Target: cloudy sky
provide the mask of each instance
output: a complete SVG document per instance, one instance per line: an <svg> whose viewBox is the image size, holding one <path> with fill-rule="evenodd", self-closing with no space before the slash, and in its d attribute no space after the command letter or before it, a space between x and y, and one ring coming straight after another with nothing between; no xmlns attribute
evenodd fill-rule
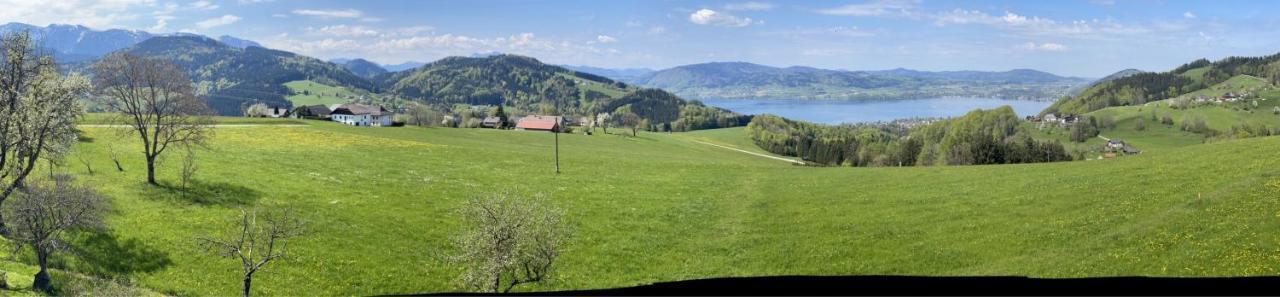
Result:
<svg viewBox="0 0 1280 297"><path fill-rule="evenodd" d="M1100 77L1121 69L1166 70L1199 57L1215 59L1233 55L1253 56L1280 53L1280 17L1265 12L1280 11L1280 1L1160 1L1156 0L1000 1L859 0L853 1L438 1L140 0L89 0L27 1L0 0L0 22L81 24L97 29L122 28L161 32L191 32L214 36L226 34L257 41L267 46L326 59L361 57L385 64L435 60L443 57L496 51L529 55L550 63L620 68L631 67L659 68L713 61L744 61L776 66L799 65L835 69L870 70L902 67L925 70L1001 70L1031 68L1065 75Z"/></svg>

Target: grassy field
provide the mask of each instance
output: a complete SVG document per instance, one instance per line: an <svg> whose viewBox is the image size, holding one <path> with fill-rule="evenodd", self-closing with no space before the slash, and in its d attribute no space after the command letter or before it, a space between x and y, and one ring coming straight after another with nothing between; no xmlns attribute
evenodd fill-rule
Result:
<svg viewBox="0 0 1280 297"><path fill-rule="evenodd" d="M323 105L348 103L350 101L349 97L358 97L359 95L352 92L346 88L331 86L307 80L291 81L284 84L294 95L287 96L286 99L293 103L294 106L311 105L319 104ZM303 94L304 90L307 94Z"/></svg>
<svg viewBox="0 0 1280 297"><path fill-rule="evenodd" d="M457 231L457 209L464 199L506 190L526 194L544 193L566 211L575 234L553 280L521 290L602 288L706 277L809 274L1004 275L1067 277L1130 275L1225 276L1276 274L1280 250L1280 225L1274 223L1280 204L1280 159L1273 154L1280 138L1273 137L1155 149L1138 156L1111 160L1046 164L912 168L824 168L804 167L700 143L705 141L747 149L754 147L740 128L686 133L642 133L639 137L561 134L562 174L553 173L551 133L477 129L348 127L333 123L306 121L307 126L260 126L218 130L209 150L200 155L196 187L185 198L177 189L146 186L141 154L125 154L125 173L111 168L105 143L137 145L135 139L118 139L112 128L84 128L84 139L58 171L76 174L111 198L110 233L80 236L75 243L91 252L88 257L61 259L70 271L119 277L159 292L180 295L237 295L238 263L201 252L194 243L198 236L227 231L240 209L255 204L293 207L305 215L311 232L291 244L293 259L274 264L255 279L255 295L370 295L463 290L455 281L461 270L443 259L454 252L447 239ZM162 164L161 179L167 186L176 183L179 154ZM90 175L77 158L84 155L97 173Z"/></svg>
<svg viewBox="0 0 1280 297"><path fill-rule="evenodd" d="M233 116L214 116L213 120L216 125L299 125L306 124L304 120L290 119L264 118L239 117ZM90 113L77 120L77 124L84 125L127 125L129 120L118 115L101 113Z"/></svg>

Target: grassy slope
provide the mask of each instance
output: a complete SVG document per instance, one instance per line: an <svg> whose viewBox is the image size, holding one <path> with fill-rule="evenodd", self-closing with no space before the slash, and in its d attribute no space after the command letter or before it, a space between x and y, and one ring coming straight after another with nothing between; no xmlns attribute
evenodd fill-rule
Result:
<svg viewBox="0 0 1280 297"><path fill-rule="evenodd" d="M1241 93L1242 92L1256 92L1271 87L1271 84L1264 79L1247 75L1238 75L1227 80L1209 87L1179 96L1179 98L1194 98L1198 96L1205 96L1211 98L1215 98L1223 95L1229 92Z"/></svg>
<svg viewBox="0 0 1280 297"><path fill-rule="evenodd" d="M575 77L575 76L564 73L556 73L560 76L574 81L579 91L584 94L588 91L595 91L600 92L610 97L615 98L621 97L625 95L625 91L609 85L598 82L588 80Z"/></svg>
<svg viewBox="0 0 1280 297"><path fill-rule="evenodd" d="M1181 131L1180 124L1185 120L1203 118L1210 128L1220 131L1228 131L1234 126L1240 123L1262 124L1272 128L1280 127L1280 116L1273 113L1272 108L1280 105L1280 90L1275 90L1264 80L1252 76L1240 75L1205 89L1180 96L1179 98L1192 98L1196 96L1217 97L1229 92L1257 92L1262 98L1258 100L1258 107L1252 106L1252 99L1248 102L1243 102L1202 105L1187 109L1173 109L1168 106L1168 100L1152 102L1139 106L1110 107L1087 114L1098 117L1111 116L1115 121L1116 125L1115 129L1103 129L1100 133L1105 137L1124 140L1145 151L1173 149L1202 143L1204 139L1203 135ZM1070 147L1081 148L1098 148L1105 142L1099 138L1091 139L1083 143L1072 143L1068 141L1069 130L1057 128L1040 128L1033 124L1023 124L1035 133L1035 137L1045 139L1057 139ZM1174 125L1161 125L1158 119L1168 113L1174 121ZM1145 129L1141 131L1136 130L1136 123L1140 117L1144 123ZM1198 68L1186 72L1194 76L1202 74L1204 69ZM1152 121L1153 110L1157 119Z"/></svg>
<svg viewBox="0 0 1280 297"><path fill-rule="evenodd" d="M296 95L287 96L286 99L293 103L295 106L323 104L323 105L348 103L350 100L345 96L358 96L346 88L331 86L306 80L288 82L283 85ZM304 90L309 92L309 96L301 94Z"/></svg>
<svg viewBox="0 0 1280 297"><path fill-rule="evenodd" d="M119 270L145 286L181 295L232 295L238 290L237 263L198 252L193 238L225 229L240 207L254 203L292 206L308 216L311 234L292 243L294 260L275 264L257 278L254 291L271 295L364 295L461 290L453 281L460 270L443 261L458 219L455 210L465 198L502 190L547 194L566 210L577 231L553 282L525 289L599 288L703 277L796 274L1021 275L1063 277L1118 275L1252 275L1277 273L1274 257L1280 249L1280 225L1273 223L1280 196L1280 158L1272 157L1280 138L1251 139L1157 151L1115 160L1048 164L930 168L810 168L695 143L706 138L740 146L750 142L733 130L670 134L644 133L640 137L561 135L563 174L553 174L550 133L469 129L366 128L311 121L308 127L268 126L219 130L210 150L201 155L198 194L184 198L171 191L144 186L140 156L125 155L126 173L111 172L104 143L121 141L107 128L85 128L88 139L72 154L89 155L98 174L84 177L112 198L117 209L111 218L114 241L135 243L120 261L160 257L172 262L162 266ZM178 161L169 161L160 171L164 183L175 182ZM68 161L60 170L84 175L83 165Z"/></svg>

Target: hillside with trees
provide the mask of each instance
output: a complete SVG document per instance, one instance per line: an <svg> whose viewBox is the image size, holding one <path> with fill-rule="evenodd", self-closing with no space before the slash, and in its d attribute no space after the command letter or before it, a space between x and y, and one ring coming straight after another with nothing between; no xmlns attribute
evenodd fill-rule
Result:
<svg viewBox="0 0 1280 297"><path fill-rule="evenodd" d="M1203 59L1184 64L1170 71L1157 73L1151 72L1140 73L1097 84L1085 90L1076 96L1068 96L1062 98L1041 113L1081 114L1114 106L1140 105L1149 102L1168 99L1208 88L1240 75L1247 75L1261 78L1272 84L1280 83L1280 53L1261 57L1230 57L1214 62Z"/></svg>
<svg viewBox="0 0 1280 297"><path fill-rule="evenodd" d="M352 59L340 64L344 67L344 68L357 75L369 79L389 72L377 64L367 60L361 59Z"/></svg>
<svg viewBox="0 0 1280 297"><path fill-rule="evenodd" d="M154 37L115 53L169 60L184 70L197 85L196 91L219 115L241 115L244 107L257 103L263 103L274 106L291 106L285 98L291 93L282 84L292 81L309 80L333 85L372 90L374 84L340 66L302 55L259 47L236 48L206 37L196 36Z"/></svg>
<svg viewBox="0 0 1280 297"><path fill-rule="evenodd" d="M645 130L674 130L678 131L738 126L744 125L749 118L729 111L685 100L663 90L635 87L600 76L571 70L558 66L545 64L533 58L515 55L494 55L485 57L448 57L409 71L398 72L378 77L380 87L395 95L438 106L470 105L506 106L522 112L587 117L603 113L633 114L649 123Z"/></svg>

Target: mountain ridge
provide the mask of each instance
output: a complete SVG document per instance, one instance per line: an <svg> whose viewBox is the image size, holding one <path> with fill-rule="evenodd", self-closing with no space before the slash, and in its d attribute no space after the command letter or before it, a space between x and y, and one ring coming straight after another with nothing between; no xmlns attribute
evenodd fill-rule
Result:
<svg viewBox="0 0 1280 297"><path fill-rule="evenodd" d="M931 72L900 68L887 70L862 71L833 70L802 66L776 67L745 62L713 62L685 65L652 72L627 81L633 84L666 89L685 97L715 99L737 99L741 98L780 99L874 100L913 99L928 97L957 96L1052 100L1064 94L1068 88L1088 82L1084 78L1066 77L1032 69L1015 69L1007 71L953 71Z"/></svg>

